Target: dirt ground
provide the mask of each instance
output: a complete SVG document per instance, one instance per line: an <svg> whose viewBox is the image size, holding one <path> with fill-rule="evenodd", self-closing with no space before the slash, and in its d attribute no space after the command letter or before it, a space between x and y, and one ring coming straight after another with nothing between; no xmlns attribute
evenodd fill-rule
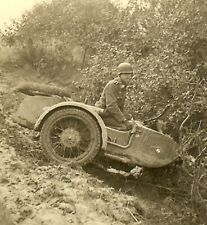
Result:
<svg viewBox="0 0 207 225"><path fill-rule="evenodd" d="M24 96L12 93L12 88L20 81L25 80L44 81L38 73L27 66L21 69L15 68L10 69L6 68L0 68L0 138L0 191L1 201L7 208L11 218L14 224L27 225L64 225L68 224L81 225L131 225L138 224L145 225L172 224L189 225L194 223L191 215L183 215L186 208L185 202L187 198L184 193L180 192L176 194L173 181L166 177L159 184L156 180L159 176L153 175L154 179L152 183L150 172L142 179L136 179L132 177L125 177L118 175L109 173L92 165L84 169L80 168L72 168L59 165L47 161L42 153L38 142L32 140L32 134L30 130L21 127L13 122L11 118L11 113L15 111L19 103Z"/></svg>

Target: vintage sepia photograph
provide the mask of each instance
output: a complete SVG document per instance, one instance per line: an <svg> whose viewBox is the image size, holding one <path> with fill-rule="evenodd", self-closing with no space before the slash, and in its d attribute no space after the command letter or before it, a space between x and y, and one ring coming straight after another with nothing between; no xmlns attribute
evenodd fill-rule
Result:
<svg viewBox="0 0 207 225"><path fill-rule="evenodd" d="M191 225L207 225L207 0L22 0L0 0L0 225Z"/></svg>

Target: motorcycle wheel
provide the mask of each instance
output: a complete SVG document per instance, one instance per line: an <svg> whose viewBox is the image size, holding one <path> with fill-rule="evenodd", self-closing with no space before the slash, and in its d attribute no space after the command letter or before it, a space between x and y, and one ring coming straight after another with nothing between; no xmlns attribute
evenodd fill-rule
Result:
<svg viewBox="0 0 207 225"><path fill-rule="evenodd" d="M45 120L40 134L40 140L42 148L46 154L47 158L51 159L59 163L77 164L82 166L92 161L97 154L101 146L101 132L96 120L88 113L82 109L74 108L65 108L54 112Z"/></svg>

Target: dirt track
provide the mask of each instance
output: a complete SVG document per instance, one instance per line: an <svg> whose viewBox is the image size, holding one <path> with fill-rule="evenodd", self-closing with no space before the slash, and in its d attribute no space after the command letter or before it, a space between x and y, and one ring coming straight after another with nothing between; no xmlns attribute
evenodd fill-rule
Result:
<svg viewBox="0 0 207 225"><path fill-rule="evenodd" d="M132 210L135 216L136 209L129 206L134 204L135 198L118 194L113 189L105 187L102 182L88 175L80 169L73 169L56 166L36 166L27 162L23 162L22 159L17 156L14 149L2 141L0 146L1 152L1 195L11 213L13 220L19 224L31 224L55 224L93 224L123 224L127 224L132 222L131 216L126 209ZM117 196L121 197L120 203L117 198Z"/></svg>
<svg viewBox="0 0 207 225"><path fill-rule="evenodd" d="M0 193L5 204L9 210L12 220L16 223L22 225L57 225L73 224L94 225L150 224L176 224L182 224L182 220L180 222L176 220L183 217L180 207L175 201L168 190L162 191L158 188L140 183L136 180L113 175L93 167L88 167L85 171L80 168L67 168L59 165L49 164L44 158L37 143L31 140L31 131L14 124L10 118L10 115L16 108L23 96L17 96L9 90L20 80L29 79L28 73L33 73L33 78L35 72L25 68L21 70L5 71L1 72L0 97L0 133L1 137L0 144ZM39 79L37 74L36 78Z"/></svg>
<svg viewBox="0 0 207 225"><path fill-rule="evenodd" d="M11 215L11 217L15 223L23 225L50 224L58 224L62 225L67 224L95 224L99 225L116 224L132 224L141 218L135 219L140 209L136 209L136 198L134 197L118 193L106 185L102 184L102 181L95 178L88 174L80 168L73 169L48 164L48 162L44 162L43 156L39 153L38 144L35 144L30 138L31 134L29 130L23 128L13 123L9 116L15 109L22 97L10 92L10 88L15 86L22 78L25 70L22 71L6 72L1 73L1 114L0 118L1 120L0 163L0 192L3 200Z"/></svg>

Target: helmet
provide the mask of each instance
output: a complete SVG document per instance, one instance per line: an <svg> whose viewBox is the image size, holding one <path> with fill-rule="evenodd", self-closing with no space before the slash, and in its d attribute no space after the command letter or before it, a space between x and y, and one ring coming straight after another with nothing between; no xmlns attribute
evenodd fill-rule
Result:
<svg viewBox="0 0 207 225"><path fill-rule="evenodd" d="M121 62L118 66L118 74L124 74L122 73L127 74L132 74L133 72L132 65L126 62L122 63Z"/></svg>

